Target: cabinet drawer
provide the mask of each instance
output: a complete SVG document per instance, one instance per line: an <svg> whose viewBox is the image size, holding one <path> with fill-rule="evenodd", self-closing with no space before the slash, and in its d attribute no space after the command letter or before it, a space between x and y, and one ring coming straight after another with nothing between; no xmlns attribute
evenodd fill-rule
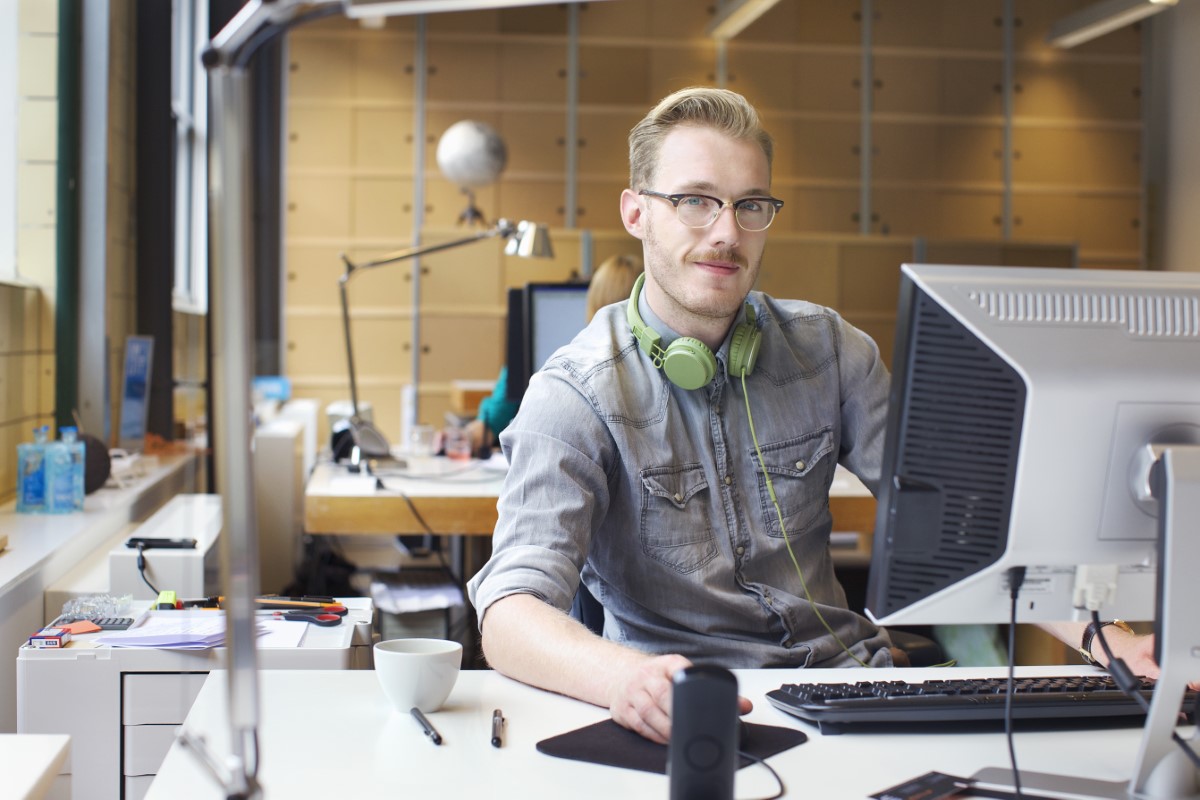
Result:
<svg viewBox="0 0 1200 800"><path fill-rule="evenodd" d="M128 673L123 676L122 701L122 721L124 725L143 725L150 724L177 725L182 723L207 677L207 673Z"/></svg>
<svg viewBox="0 0 1200 800"><path fill-rule="evenodd" d="M123 728L124 744L124 776L146 776L156 774L173 742L178 725L173 724L166 725L143 725L127 726Z"/></svg>

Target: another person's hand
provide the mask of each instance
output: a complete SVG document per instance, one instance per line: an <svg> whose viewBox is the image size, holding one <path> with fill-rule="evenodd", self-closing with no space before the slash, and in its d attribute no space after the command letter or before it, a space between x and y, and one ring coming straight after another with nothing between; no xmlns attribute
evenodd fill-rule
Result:
<svg viewBox="0 0 1200 800"><path fill-rule="evenodd" d="M666 744L670 738L673 679L675 673L692 665L688 659L679 655L663 655L641 661L618 677L614 682L610 691L609 706L612 718L619 724L658 744ZM743 697L738 697L739 714L748 713L752 708L751 702Z"/></svg>
<svg viewBox="0 0 1200 800"><path fill-rule="evenodd" d="M484 439L486 432L484 424L481 420L476 419L467 423L466 427L466 431L470 444L471 453L479 453L484 443Z"/></svg>
<svg viewBox="0 0 1200 800"><path fill-rule="evenodd" d="M1113 626L1106 626L1103 631L1105 638L1115 657L1122 659L1133 674L1155 679L1160 676L1160 668L1155 659L1155 637L1151 635L1141 635L1127 632ZM1097 661L1106 666L1108 662L1098 635L1093 639L1092 648L1093 654ZM1191 690L1200 690L1200 681L1195 681L1189 684Z"/></svg>
<svg viewBox="0 0 1200 800"><path fill-rule="evenodd" d="M889 647L888 649L892 657L893 665L897 667L911 667L911 662L907 653L907 652L897 647Z"/></svg>

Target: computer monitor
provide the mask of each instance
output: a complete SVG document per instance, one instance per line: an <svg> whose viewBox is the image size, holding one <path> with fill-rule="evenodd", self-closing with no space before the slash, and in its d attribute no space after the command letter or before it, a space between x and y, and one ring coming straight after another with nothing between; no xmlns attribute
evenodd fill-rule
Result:
<svg viewBox="0 0 1200 800"><path fill-rule="evenodd" d="M1162 671L1135 780L1141 788L1168 749L1184 684L1200 677L1192 650L1200 647L1194 571L1200 563L1200 536L1193 535L1200 511L1200 273L903 265L889 409L866 613L879 624L1002 623L1010 621L1009 569L1025 568L1017 616L1019 622L1082 620L1093 607L1107 617L1156 621ZM1166 476L1151 498L1151 465ZM1171 566L1187 573L1170 581Z"/></svg>
<svg viewBox="0 0 1200 800"><path fill-rule="evenodd" d="M511 316L512 302L510 298L508 384L508 399L518 401L522 397L532 374L541 368L557 349L569 343L587 324L587 296L588 284L575 282L561 283L530 283L524 287L519 325L515 325ZM519 351L520 365L514 364L513 351ZM518 337L514 343L513 335Z"/></svg>

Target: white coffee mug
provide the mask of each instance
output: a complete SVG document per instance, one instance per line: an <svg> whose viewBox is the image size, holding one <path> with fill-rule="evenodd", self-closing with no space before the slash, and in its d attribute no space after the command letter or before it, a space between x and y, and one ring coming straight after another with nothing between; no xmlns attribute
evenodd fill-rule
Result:
<svg viewBox="0 0 1200 800"><path fill-rule="evenodd" d="M459 642L439 639L415 638L404 638L378 642L374 646L374 661L377 677L384 692L396 710L407 713L414 707L424 712L433 712L443 705L455 685L461 666L463 648Z"/></svg>

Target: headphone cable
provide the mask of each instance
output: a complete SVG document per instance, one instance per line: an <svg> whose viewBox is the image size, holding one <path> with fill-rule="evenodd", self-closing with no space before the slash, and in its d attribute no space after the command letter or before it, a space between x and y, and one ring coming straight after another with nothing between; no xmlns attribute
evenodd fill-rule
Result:
<svg viewBox="0 0 1200 800"><path fill-rule="evenodd" d="M811 594L801 568L793 550L771 479L766 467L754 425L746 385L746 372L743 368L740 375L748 421L758 461L780 525L787 551L798 576L806 599L817 618L837 643L859 666L866 667L871 666L852 652L825 619Z"/></svg>

